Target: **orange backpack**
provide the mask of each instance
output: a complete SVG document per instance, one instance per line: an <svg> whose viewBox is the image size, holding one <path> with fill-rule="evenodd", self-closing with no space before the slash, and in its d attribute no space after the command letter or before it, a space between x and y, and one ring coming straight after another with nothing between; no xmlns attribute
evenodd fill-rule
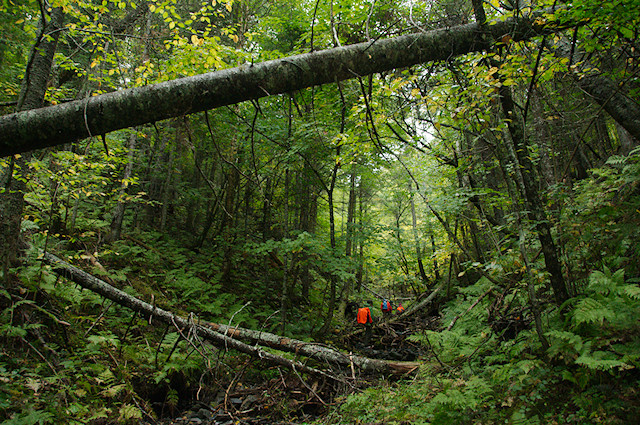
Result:
<svg viewBox="0 0 640 425"><path fill-rule="evenodd" d="M364 307L359 309L358 308L357 319L357 323L361 324L372 323L372 321L369 308L368 307Z"/></svg>

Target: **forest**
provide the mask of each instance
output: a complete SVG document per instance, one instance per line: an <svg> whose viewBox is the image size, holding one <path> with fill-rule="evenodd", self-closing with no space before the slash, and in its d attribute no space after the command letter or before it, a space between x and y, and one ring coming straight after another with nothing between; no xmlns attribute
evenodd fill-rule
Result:
<svg viewBox="0 0 640 425"><path fill-rule="evenodd" d="M0 5L0 425L127 424L640 424L640 92L640 0L1 0Z"/></svg>

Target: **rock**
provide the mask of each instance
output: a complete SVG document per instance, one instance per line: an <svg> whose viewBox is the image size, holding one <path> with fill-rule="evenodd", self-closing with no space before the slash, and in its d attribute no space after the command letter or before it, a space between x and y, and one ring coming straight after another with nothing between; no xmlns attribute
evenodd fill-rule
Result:
<svg viewBox="0 0 640 425"><path fill-rule="evenodd" d="M212 418L213 414L209 409L202 408L198 410L198 411L194 416L197 418L204 420L209 420Z"/></svg>

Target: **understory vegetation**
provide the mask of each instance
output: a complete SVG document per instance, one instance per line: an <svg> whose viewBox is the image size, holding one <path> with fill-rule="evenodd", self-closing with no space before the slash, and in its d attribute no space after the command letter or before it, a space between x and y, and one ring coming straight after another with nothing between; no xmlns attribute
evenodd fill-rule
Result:
<svg viewBox="0 0 640 425"><path fill-rule="evenodd" d="M542 1L526 7L518 2L445 0L427 2L327 1L71 1L4 3L0 6L0 108L3 114L56 105L209 72L247 68L263 61L442 28L455 35L470 22L488 26L543 10L522 29L499 37L485 50L397 69L272 96L256 93L255 100L120 130L0 159L0 425L71 424L166 424L204 409L212 423L471 424L637 424L640 413L640 156L638 124L640 77L638 0L557 2ZM45 260L49 252L154 310L173 313L172 319L134 311L120 296L102 297ZM204 337L202 329L219 324L258 333L240 349L227 345L242 339L227 329L216 342ZM304 354L303 345L339 349L348 365ZM356 308L372 305L373 335L369 342L355 320ZM43 79L38 77L39 56L58 35ZM407 310L383 317L379 307L383 298ZM365 370L355 356L396 367ZM41 79L41 105L24 103ZM279 340L270 344L259 338L267 334ZM51 31L57 13L64 24Z"/></svg>

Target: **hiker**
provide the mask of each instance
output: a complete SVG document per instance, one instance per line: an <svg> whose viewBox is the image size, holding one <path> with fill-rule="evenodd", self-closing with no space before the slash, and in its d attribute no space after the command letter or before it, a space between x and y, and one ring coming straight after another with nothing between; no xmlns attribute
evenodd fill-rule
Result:
<svg viewBox="0 0 640 425"><path fill-rule="evenodd" d="M368 345L370 341L372 332L372 324L373 322L370 309L367 305L363 307L358 309L357 316L357 321L358 325L364 327L364 337L363 341L365 345ZM371 305L371 302L368 303Z"/></svg>
<svg viewBox="0 0 640 425"><path fill-rule="evenodd" d="M393 311L392 304L388 299L383 299L382 303L381 304L381 308L383 315L383 317L387 318L392 312Z"/></svg>
<svg viewBox="0 0 640 425"><path fill-rule="evenodd" d="M404 311L405 310L403 306L402 307L402 303L399 303L399 304L396 310L398 315L402 314Z"/></svg>

